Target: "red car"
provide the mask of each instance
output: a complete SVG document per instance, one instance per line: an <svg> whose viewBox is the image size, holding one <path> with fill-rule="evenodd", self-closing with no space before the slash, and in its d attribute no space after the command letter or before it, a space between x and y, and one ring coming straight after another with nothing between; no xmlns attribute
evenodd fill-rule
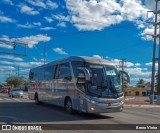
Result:
<svg viewBox="0 0 160 133"><path fill-rule="evenodd" d="M2 88L1 93L8 93L8 89L3 89Z"/></svg>

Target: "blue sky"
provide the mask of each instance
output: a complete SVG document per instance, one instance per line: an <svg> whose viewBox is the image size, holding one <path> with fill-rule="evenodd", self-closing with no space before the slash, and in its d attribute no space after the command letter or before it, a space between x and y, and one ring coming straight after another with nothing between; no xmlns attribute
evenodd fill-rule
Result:
<svg viewBox="0 0 160 133"><path fill-rule="evenodd" d="M27 53L26 57L10 55L0 54L0 82L4 82L8 76L17 75L18 67L19 66L20 75L27 77L28 75L29 69L43 64L43 52L44 44L46 47L46 61L48 62L74 55L77 56L94 56L98 58L104 58L113 61L118 65L119 63L119 59L124 58L126 59L126 70L131 74L131 85L133 85L137 82L139 78L144 78L146 82L149 82L151 77L151 66L153 43L152 39L144 34L149 33L153 33L153 29L152 25L147 24L147 21L154 21L154 15L150 13L147 17L147 11L155 8L155 1L151 0L78 0L0 0L0 40L8 40L18 42L23 42L28 44ZM24 53L24 47L18 44L15 51L9 43L0 41L0 52ZM157 69L157 63L156 65L156 71Z"/></svg>

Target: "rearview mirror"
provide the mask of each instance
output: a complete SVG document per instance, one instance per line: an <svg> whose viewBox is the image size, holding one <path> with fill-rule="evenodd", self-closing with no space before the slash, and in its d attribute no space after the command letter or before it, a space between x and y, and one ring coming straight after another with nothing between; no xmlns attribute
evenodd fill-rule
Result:
<svg viewBox="0 0 160 133"><path fill-rule="evenodd" d="M122 75L124 74L127 78L127 83L130 83L130 76L127 72L123 71L119 71L119 74Z"/></svg>
<svg viewBox="0 0 160 133"><path fill-rule="evenodd" d="M78 77L79 75L80 77L81 79L82 77L85 78L86 81L90 81L90 74L89 70L83 67L78 67L78 70L80 70L84 73L79 73Z"/></svg>

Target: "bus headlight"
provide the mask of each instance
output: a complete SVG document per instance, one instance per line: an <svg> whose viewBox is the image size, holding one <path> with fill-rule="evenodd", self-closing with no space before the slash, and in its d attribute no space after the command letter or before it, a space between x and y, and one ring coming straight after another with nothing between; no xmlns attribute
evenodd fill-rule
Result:
<svg viewBox="0 0 160 133"><path fill-rule="evenodd" d="M98 102L95 101L90 99L87 99L87 101L93 104L97 104Z"/></svg>
<svg viewBox="0 0 160 133"><path fill-rule="evenodd" d="M93 111L96 109L92 108L90 109Z"/></svg>
<svg viewBox="0 0 160 133"><path fill-rule="evenodd" d="M89 101L93 104L96 104L98 102L91 100Z"/></svg>

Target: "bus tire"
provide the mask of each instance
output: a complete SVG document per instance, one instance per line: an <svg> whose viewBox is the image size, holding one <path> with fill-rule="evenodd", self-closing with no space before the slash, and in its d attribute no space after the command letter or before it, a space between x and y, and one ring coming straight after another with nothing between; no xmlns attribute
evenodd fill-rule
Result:
<svg viewBox="0 0 160 133"><path fill-rule="evenodd" d="M36 92L35 97L35 104L38 105L40 104L38 103L40 103L38 98L38 94Z"/></svg>
<svg viewBox="0 0 160 133"><path fill-rule="evenodd" d="M69 99L68 97L65 101L65 108L68 113L73 113L72 104L70 97Z"/></svg>

